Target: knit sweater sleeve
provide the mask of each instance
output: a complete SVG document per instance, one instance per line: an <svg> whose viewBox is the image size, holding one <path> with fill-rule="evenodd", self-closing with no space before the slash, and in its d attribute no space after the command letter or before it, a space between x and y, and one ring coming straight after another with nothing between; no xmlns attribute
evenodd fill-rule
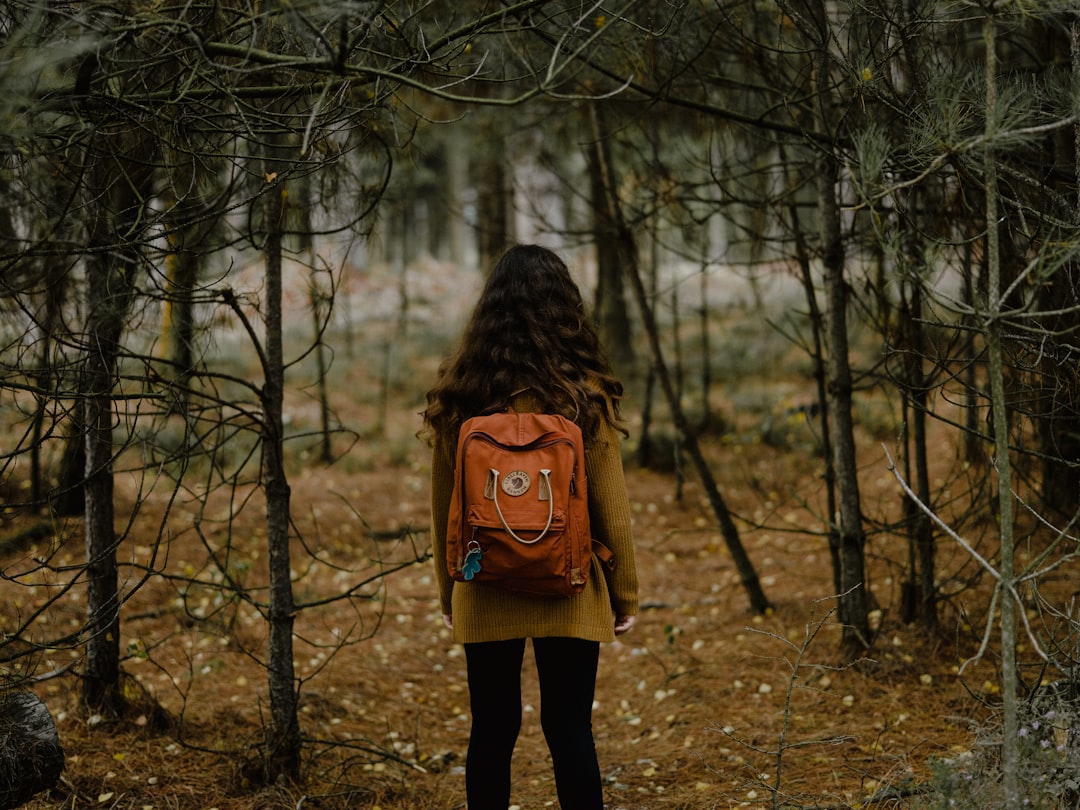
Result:
<svg viewBox="0 0 1080 810"><path fill-rule="evenodd" d="M589 499L589 509L591 529L594 537L605 545L614 553L617 563L614 571L605 571L612 608L617 616L637 615L638 609L638 584L630 506L625 481L620 446L621 437L617 429L605 422L598 435L586 448L586 470Z"/></svg>
<svg viewBox="0 0 1080 810"><path fill-rule="evenodd" d="M432 456L431 489L431 529L434 567L442 612L448 615L452 613L452 592L454 583L448 571L446 563L446 543L448 518L454 480L454 458L455 450L451 441L445 438L439 438L434 445Z"/></svg>

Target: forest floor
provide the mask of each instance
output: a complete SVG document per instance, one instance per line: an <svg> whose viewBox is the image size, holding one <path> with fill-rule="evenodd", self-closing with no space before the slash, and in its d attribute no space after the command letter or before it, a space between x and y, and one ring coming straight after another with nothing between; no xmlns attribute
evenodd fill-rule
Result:
<svg viewBox="0 0 1080 810"><path fill-rule="evenodd" d="M136 444L117 464L119 554L125 598L120 643L129 709L121 719L88 715L78 708L83 649L50 642L78 631L85 620L81 522L0 510L0 631L5 645L29 641L46 645L15 668L36 678L32 689L48 703L68 759L61 783L29 808L454 810L464 807L463 765L469 726L464 654L442 626L431 560L428 557L429 452L415 436L424 383L433 379L443 339L414 347L417 356L396 359L376 347L345 354L331 405L343 425L381 426L349 443L334 437L337 460L327 467L314 459L317 442L309 433L319 423L310 383L296 367L289 402L295 666L304 741L301 783L263 785L258 768L262 730L269 716L266 623L266 520L251 445L240 430L221 446L214 464L196 458L175 488L171 463L152 463L148 444ZM773 609L753 611L704 492L692 473L680 486L673 472L643 469L628 460L642 609L635 629L600 651L594 730L609 810L708 810L722 808L900 808L931 807L923 798L937 761L961 757L991 736L998 676L993 646L975 661L988 604L987 576L945 535L939 535L940 628L933 633L901 620L909 544L901 527L904 498L882 443L894 448L901 431L888 404L859 403L861 508L867 517L867 577L875 634L872 645L862 656L841 653L833 571L821 516L826 514L820 452L802 406L812 385L801 360L763 342L760 317L746 316L746 330L729 314L716 348L717 379L724 379L714 429L702 438L715 477ZM987 466L964 464L948 435L931 434L938 509L992 559L995 542ZM537 683L529 652L523 674L523 725L515 754L513 800L520 810L558 807L540 724ZM446 281L433 295L444 310L465 312L470 286ZM384 401L373 368L397 371L398 389ZM178 447L175 423L155 426L152 443ZM1067 600L1078 575L1064 566L1052 572ZM629 405L629 459L642 428L634 417L641 405ZM222 470L246 467L247 483L220 478ZM34 617L16 643L7 635ZM360 290L355 301L382 300Z"/></svg>
<svg viewBox="0 0 1080 810"><path fill-rule="evenodd" d="M135 479L117 478L130 526L122 552L125 588L132 589L143 567L170 573L144 581L125 606L122 642L132 710L122 720L87 716L78 710L78 651L49 651L34 659L35 671L60 673L34 687L56 716L68 763L60 786L28 807L236 809L295 807L443 810L464 807L463 761L469 726L463 655L442 626L429 560L410 564L427 551L427 452L417 440L391 456L375 442L362 441L336 466L298 465L292 476L292 505L299 534L293 561L297 600L310 603L353 588L351 596L308 608L297 619L295 653L305 750L302 785L259 786L256 767L260 724L268 715L265 624L252 606L219 590L224 578L212 558L255 599L262 598L265 528L257 496L220 488L181 491L175 501L151 491L135 511ZM813 459L800 448L779 449L760 442L717 442L709 451L773 610L755 616L697 481L687 479L678 495L674 476L627 466L634 515L642 609L637 627L601 652L594 725L608 808L643 810L749 807L912 807L931 777L933 762L971 749L997 676L988 658L959 669L976 646L946 605L942 632L927 634L897 617L905 540L888 532L873 535L867 549L878 636L865 656L841 655L828 549L809 507L822 490ZM525 708L515 759L513 801L522 810L557 807L548 756L540 728L535 672L528 652L523 676ZM7 627L56 589L6 584L3 613ZM900 503L899 492L880 451L868 461L866 499ZM78 588L35 622L40 635L82 622ZM77 563L83 554L77 521L59 527L66 539L52 562ZM12 575L47 551L43 545L3 559ZM161 525L169 526L167 544L152 544ZM225 517L245 504L230 526Z"/></svg>

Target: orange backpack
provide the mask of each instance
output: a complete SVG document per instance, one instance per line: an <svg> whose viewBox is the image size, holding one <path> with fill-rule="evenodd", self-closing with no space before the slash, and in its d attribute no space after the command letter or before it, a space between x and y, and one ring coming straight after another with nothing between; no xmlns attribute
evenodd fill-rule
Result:
<svg viewBox="0 0 1080 810"><path fill-rule="evenodd" d="M609 567L614 567L614 557L608 549L591 539L582 435L578 425L559 415L509 411L470 418L460 428L447 533L447 566L452 579L461 582L484 582L522 593L539 596L570 596L581 592L589 578L592 551Z"/></svg>

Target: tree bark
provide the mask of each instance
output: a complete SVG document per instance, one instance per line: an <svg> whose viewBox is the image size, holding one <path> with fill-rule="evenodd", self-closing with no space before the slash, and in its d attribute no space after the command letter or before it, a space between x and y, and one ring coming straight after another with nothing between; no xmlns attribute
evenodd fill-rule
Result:
<svg viewBox="0 0 1080 810"><path fill-rule="evenodd" d="M110 154L91 155L91 190L95 199L89 241L90 255L87 261L85 351L81 383L85 451L84 515L87 594L86 659L80 700L89 711L119 713L123 705L119 666L120 604L116 551L118 542L114 527L113 430L115 420L113 394L121 337L135 291L134 280L142 256L132 242L141 208L149 197L144 187L148 178L135 166Z"/></svg>
<svg viewBox="0 0 1080 810"><path fill-rule="evenodd" d="M840 573L841 569L839 553L840 544L835 522L830 518L837 512L836 479L832 448L832 434L828 408L828 379L823 342L824 319L817 300L809 252L797 207L791 204L789 211L793 230L801 281L812 331L813 343L812 359L813 363L816 397L819 408L821 433L821 454L824 465L823 477L826 501L826 513L829 518L826 537L832 566L834 591L838 593L842 592Z"/></svg>
<svg viewBox="0 0 1080 810"><path fill-rule="evenodd" d="M613 367L620 378L627 380L636 375L636 359L633 352L633 338L622 273L620 267L626 248L620 241L633 237L628 230L624 233L617 226L608 205L605 168L613 165L604 125L602 108L597 104L591 104L586 107L592 135L586 149L586 159L589 172L593 235L596 251L597 275L593 312L602 341L608 350Z"/></svg>
<svg viewBox="0 0 1080 810"><path fill-rule="evenodd" d="M266 495L269 572L269 627L268 684L270 699L270 724L266 731L266 776L269 783L283 776L294 781L299 775L301 745L297 711L297 685L294 672L292 636L295 614L295 605L291 582L290 527L290 489L285 468L283 432L284 368L282 324L282 285L283 277L282 246L284 185L277 174L282 167L272 153L265 162L267 178L272 187L265 193L264 210L266 226L264 253L266 272L264 385L262 390L263 422L262 427L264 488Z"/></svg>
<svg viewBox="0 0 1080 810"><path fill-rule="evenodd" d="M447 248L449 261L456 266L463 266L473 250L468 247L469 235L468 224L465 217L465 195L468 182L468 149L464 140L463 127L450 127L446 134L445 147L446 186L444 190L444 205L447 218L446 229L448 240Z"/></svg>
<svg viewBox="0 0 1080 810"><path fill-rule="evenodd" d="M493 268L501 254L509 247L513 232L510 216L512 207L511 190L505 140L491 123L489 114L481 114L480 150L472 156L472 171L476 196L476 225L478 260L481 272L486 276Z"/></svg>
<svg viewBox="0 0 1080 810"><path fill-rule="evenodd" d="M1043 286L1041 298L1048 310L1066 309L1044 324L1047 333L1054 336L1051 340L1052 353L1043 360L1039 370L1046 392L1043 398L1047 403L1045 416L1039 421L1039 434L1043 453L1042 498L1047 507L1067 517L1080 512L1080 426L1080 380L1075 372L1072 350L1062 344L1061 335L1076 335L1080 319L1080 263L1073 261L1058 269L1049 283ZM1073 221L1080 228L1080 191L1077 183L1080 179L1080 122L1073 126L1071 143L1054 144L1063 151L1073 149L1072 186L1074 197ZM1080 12L1073 12L1069 34L1069 52L1073 82L1080 82Z"/></svg>
<svg viewBox="0 0 1080 810"><path fill-rule="evenodd" d="M201 240L195 229L181 226L179 230L170 232L169 239L172 252L166 257L166 296L163 304L162 321L162 355L168 365L167 378L177 384L175 388L181 408L186 410L186 390L195 363L194 346L196 327L194 297L200 264L200 258L188 241L197 242Z"/></svg>
<svg viewBox="0 0 1080 810"><path fill-rule="evenodd" d="M824 278L826 326L828 412L833 431L833 464L836 474L838 498L837 527L830 535L837 545L833 559L839 561L838 617L843 626L842 646L853 651L868 648L871 642L865 574L865 535L862 520L856 446L852 413L853 391L847 323L848 288L845 276L845 259L838 198L839 170L837 158L824 147L818 161L818 211ZM834 123L830 115L830 59L824 21L826 10L821 6L818 11L823 29L815 64L815 111L820 132L831 131Z"/></svg>
<svg viewBox="0 0 1080 810"><path fill-rule="evenodd" d="M124 312L117 312L117 300L110 295L111 289L122 295L120 287L126 284L123 268L111 267L109 258L103 256L97 269L91 274L88 285L87 353L83 373L83 421L85 428L84 522L85 526L87 599L86 655L81 698L83 704L89 711L119 713L122 704L119 663L119 595L116 551L117 541L114 526L114 484L112 468L113 443L112 432L114 422L111 392L115 371L119 333L116 324L123 322Z"/></svg>
<svg viewBox="0 0 1080 810"><path fill-rule="evenodd" d="M844 626L842 637L845 647L868 647L870 643L864 557L865 534L863 529L852 406L853 385L850 366L847 321L848 290L844 274L844 258L840 232L839 210L836 198L837 168L832 155L823 158L819 167L819 204L824 252L824 284L826 299L826 319L828 414L833 430L833 466L836 473L838 500L836 533L830 533L837 545L835 558L839 561L838 617Z"/></svg>
<svg viewBox="0 0 1080 810"><path fill-rule="evenodd" d="M910 409L911 435L906 440L913 463L916 493L923 504L931 504L926 427L928 403L926 379L923 367L926 340L923 328L922 281L914 277L910 284L909 300L900 314L905 333L900 342L905 353L903 392ZM906 513L909 523L909 541L915 552L911 555L914 565L911 574L912 605L904 605L904 621L917 619L922 626L932 630L938 626L935 578L936 566L936 542L929 516L905 498ZM916 259L912 256L911 274L916 275Z"/></svg>
<svg viewBox="0 0 1080 810"><path fill-rule="evenodd" d="M1002 693L1003 703L1002 748L1002 777L1005 805L1010 810L1021 807L1020 774L1019 701L1017 661L1017 619L1014 522L1009 437L1009 417L1005 388L1002 307L1002 284L998 222L999 216L997 167L995 150L997 93L996 22L992 12L987 10L984 25L985 71L985 149L987 310L985 320L987 332L988 377L994 446L994 468L997 474L997 493L1000 541L999 567Z"/></svg>
<svg viewBox="0 0 1080 810"><path fill-rule="evenodd" d="M312 211L315 204L313 188L309 177L305 175L299 179L293 198L298 200L298 207L293 218L297 222L300 253L308 259L308 301L311 311L313 331L313 350L316 367L315 387L319 404L320 422L319 461L328 465L333 462L333 452L329 382L329 363L326 342L326 331L331 317L333 300L332 284L328 293L320 282L320 259L316 246Z"/></svg>

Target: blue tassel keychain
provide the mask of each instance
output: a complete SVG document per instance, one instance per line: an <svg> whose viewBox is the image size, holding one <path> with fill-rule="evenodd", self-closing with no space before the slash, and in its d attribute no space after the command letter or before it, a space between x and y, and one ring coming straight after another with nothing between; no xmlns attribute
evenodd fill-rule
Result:
<svg viewBox="0 0 1080 810"><path fill-rule="evenodd" d="M481 569L481 560L482 552L479 544L475 540L469 542L464 560L461 569L463 577L467 581L471 580Z"/></svg>

